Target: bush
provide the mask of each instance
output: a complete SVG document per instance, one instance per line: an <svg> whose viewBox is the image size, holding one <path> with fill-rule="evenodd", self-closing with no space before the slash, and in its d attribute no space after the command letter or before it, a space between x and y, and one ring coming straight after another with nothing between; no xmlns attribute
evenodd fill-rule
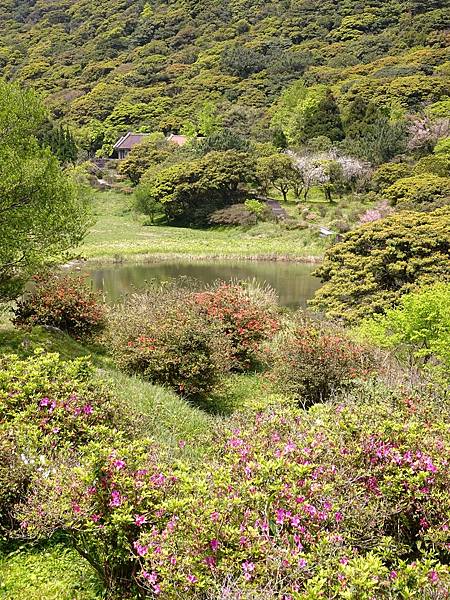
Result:
<svg viewBox="0 0 450 600"><path fill-rule="evenodd" d="M439 206L450 202L450 178L446 177L441 177L427 173L401 179L389 187L384 192L384 197L389 201L392 206L398 206L402 208L426 208Z"/></svg>
<svg viewBox="0 0 450 600"><path fill-rule="evenodd" d="M282 333L273 350L273 365L271 373L271 378L279 392L290 395L303 406L309 406L319 402L325 402L331 399L338 393L349 389L354 386L357 379L365 377L370 373L373 366L373 358L367 349L354 343L338 331L322 330L311 323L302 323L297 325L292 330Z"/></svg>
<svg viewBox="0 0 450 600"><path fill-rule="evenodd" d="M411 172L409 165L402 163L385 163L378 168L373 174L371 180L371 184L373 189L378 192L382 192L387 188L394 184L398 180L409 176Z"/></svg>
<svg viewBox="0 0 450 600"><path fill-rule="evenodd" d="M86 358L63 362L56 353L48 354L38 349L32 357L22 360L16 355L5 355L0 359L0 530L7 533L17 525L12 515L15 505L24 499L31 481L35 476L48 477L57 463L57 457L73 451L92 440L102 438L107 439L113 435L108 431L120 426L125 428L127 421L121 408L106 390L104 384L94 379L94 369Z"/></svg>
<svg viewBox="0 0 450 600"><path fill-rule="evenodd" d="M85 280L80 277L66 274L51 273L33 277L33 287L22 300L18 301L14 313L13 323L19 327L30 327L39 325L55 327L78 339L90 337L104 329L106 313L104 305L98 301L100 296L87 287Z"/></svg>
<svg viewBox="0 0 450 600"><path fill-rule="evenodd" d="M311 305L324 312L330 317L352 322L366 318L372 314L380 314L397 303L402 295L411 291L422 285L427 285L442 280L447 282L450 278L449 266L450 252L450 209L444 207L430 213L404 212L358 227L344 236L343 241L327 250L323 263L316 272L325 284L316 293Z"/></svg>
<svg viewBox="0 0 450 600"><path fill-rule="evenodd" d="M446 178L450 177L450 155L429 155L422 158L418 161L413 170L414 175L430 174Z"/></svg>
<svg viewBox="0 0 450 600"><path fill-rule="evenodd" d="M398 307L387 311L385 315L364 321L358 330L360 335L383 347L396 349L400 356L409 358L413 357L416 364L432 371L440 371L450 376L450 284L438 283L432 286L421 289L416 292L404 295L400 300Z"/></svg>
<svg viewBox="0 0 450 600"><path fill-rule="evenodd" d="M276 312L276 302L273 293L249 289L240 284L219 283L212 288L194 295L195 302L206 316L219 326L222 335L226 337L232 349L233 369L243 371L255 365L261 357L262 343L270 339L278 329L279 323Z"/></svg>
<svg viewBox="0 0 450 600"><path fill-rule="evenodd" d="M155 383L168 386L184 396L191 397L203 396L215 388L230 365L230 349L225 339L220 334L220 330L205 318L203 312L187 290L179 289L172 285L167 285L159 288L155 287L144 294L133 295L122 304L115 307L111 314L106 335L106 341L118 366L130 373L136 373Z"/></svg>
<svg viewBox="0 0 450 600"><path fill-rule="evenodd" d="M53 477L40 481L27 506L20 511L30 535L46 535L61 527L80 551L95 566L110 590L122 597L159 595L165 598L225 598L233 591L238 598L386 598L415 597L445 599L450 581L448 513L450 509L448 457L450 439L446 422L450 416L448 406L426 399L420 400L367 385L360 388L356 397L316 406L307 411L292 407L272 407L251 420L246 413L219 428L214 454L201 465L167 464L150 444L89 446L76 467L68 465Z"/></svg>
<svg viewBox="0 0 450 600"><path fill-rule="evenodd" d="M234 204L230 206L213 212L209 218L209 225L218 225L247 226L251 226L256 224L258 219L257 215L249 210L244 204Z"/></svg>

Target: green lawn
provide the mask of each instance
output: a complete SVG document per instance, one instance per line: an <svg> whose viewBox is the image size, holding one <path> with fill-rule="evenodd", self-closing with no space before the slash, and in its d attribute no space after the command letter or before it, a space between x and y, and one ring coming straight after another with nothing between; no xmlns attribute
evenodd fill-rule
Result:
<svg viewBox="0 0 450 600"><path fill-rule="evenodd" d="M78 252L84 257L90 259L110 259L142 255L194 258L211 257L303 259L321 256L327 243L320 238L318 233L307 230L287 230L275 223L262 223L249 229L239 228L226 228L203 230L162 226L150 226L145 224L145 217L136 214L131 208L132 197L113 191L96 193L94 199L95 223Z"/></svg>

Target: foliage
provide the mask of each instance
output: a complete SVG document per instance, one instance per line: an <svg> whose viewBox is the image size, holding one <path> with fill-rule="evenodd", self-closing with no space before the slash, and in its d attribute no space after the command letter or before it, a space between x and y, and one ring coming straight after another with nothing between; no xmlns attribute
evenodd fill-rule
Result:
<svg viewBox="0 0 450 600"><path fill-rule="evenodd" d="M418 365L433 370L441 370L450 375L450 347L448 342L450 338L450 285L443 283L436 284L402 296L397 307L389 310L384 315L364 321L358 329L359 334L383 347L394 348L401 354L414 357Z"/></svg>
<svg viewBox="0 0 450 600"><path fill-rule="evenodd" d="M101 382L95 380L93 367L86 357L65 362L55 353L46 353L37 349L30 358L21 359L16 355L5 355L0 358L0 398L1 402L0 419L2 424L0 428L0 532L8 535L17 525L13 512L16 505L25 499L32 481L36 478L46 478L56 468L60 456L74 450L93 439L108 438L106 427L113 427L119 423L125 428L126 424L125 415Z"/></svg>
<svg viewBox="0 0 450 600"><path fill-rule="evenodd" d="M450 178L450 154L441 154L437 153L437 154L423 157L418 161L414 168L414 174L432 174L439 177Z"/></svg>
<svg viewBox="0 0 450 600"><path fill-rule="evenodd" d="M231 590L242 597L280 598L286 596L312 598L327 594L339 597L388 598L412 595L444 598L449 584L447 515L449 508L447 455L450 443L445 425L449 409L436 401L395 394L365 385L355 397L315 407L308 412L287 406L271 407L251 419L244 412L220 430L213 456L194 469L183 462L167 464L151 443L117 444L107 448L95 443L86 449L77 467L67 465L49 479L41 481L29 503L20 510L30 535L47 535L57 528L66 531L79 551L92 562L109 589L122 594L175 596L181 590L185 598L222 597Z"/></svg>
<svg viewBox="0 0 450 600"><path fill-rule="evenodd" d="M450 200L450 178L446 177L441 177L427 173L403 178L384 190L384 197L389 201L392 206L398 206L402 208L415 209L419 209L448 204Z"/></svg>
<svg viewBox="0 0 450 600"><path fill-rule="evenodd" d="M276 390L293 397L302 407L308 407L316 403L329 401L339 394L354 387L358 380L368 376L373 368L373 358L367 349L354 343L341 331L323 328L312 323L300 320L280 335L273 348L273 364L270 376Z"/></svg>
<svg viewBox="0 0 450 600"><path fill-rule="evenodd" d="M231 363L229 346L226 339L219 335L219 329L206 320L200 308L184 289L179 289L174 285L169 284L160 288L155 286L144 294L132 295L114 309L110 315L106 337L106 343L119 367L130 373L142 374L149 381L167 386L184 396L196 398L204 396L218 385L222 375L228 371Z"/></svg>
<svg viewBox="0 0 450 600"><path fill-rule="evenodd" d="M0 149L0 210L2 225L2 234L0 240L0 298L14 297L19 292L23 282L41 266L64 253L81 241L87 226L87 209L86 200L60 168L57 158L52 155L48 148L41 148L36 137L44 118L44 110L36 95L29 91L22 91L17 87L0 82L0 134L2 141Z"/></svg>
<svg viewBox="0 0 450 600"><path fill-rule="evenodd" d="M232 352L233 368L242 371L251 368L262 357L263 343L272 338L279 326L275 302L272 294L265 292L258 294L240 284L219 283L212 288L194 295L195 301L208 318L218 325L221 332L229 342Z"/></svg>
<svg viewBox="0 0 450 600"><path fill-rule="evenodd" d="M342 241L326 251L324 262L316 272L325 284L316 293L312 306L323 311L331 317L353 322L384 311L399 302L401 296L413 290L418 286L449 279L448 265L450 249L450 208L441 208L430 213L402 212L359 227L345 235Z"/></svg>
<svg viewBox="0 0 450 600"><path fill-rule="evenodd" d="M371 178L371 184L374 190L378 192L384 192L384 190L398 181L411 175L411 168L406 163L384 163L378 167L378 168L373 174Z"/></svg>
<svg viewBox="0 0 450 600"><path fill-rule="evenodd" d="M104 329L106 318L106 310L97 293L90 289L84 278L69 274L51 273L33 276L32 289L18 302L13 310L13 323L19 327L32 327L36 325L55 327L67 333L77 339L88 338Z"/></svg>
<svg viewBox="0 0 450 600"><path fill-rule="evenodd" d="M270 156L263 156L257 160L256 169L256 176L264 193L268 193L272 187L281 193L285 202L287 201L287 195L290 190L297 190L299 186L300 181L299 171L294 168L293 160L291 156L287 154L275 154Z"/></svg>
<svg viewBox="0 0 450 600"><path fill-rule="evenodd" d="M161 204L168 221L173 223L194 224L204 224L213 211L237 201L241 194L240 186L253 178L253 169L251 157L245 154L231 150L224 152L210 152L203 158L188 162L183 162L161 170L155 174L149 173L144 176L142 183L147 185L146 192L153 200Z"/></svg>

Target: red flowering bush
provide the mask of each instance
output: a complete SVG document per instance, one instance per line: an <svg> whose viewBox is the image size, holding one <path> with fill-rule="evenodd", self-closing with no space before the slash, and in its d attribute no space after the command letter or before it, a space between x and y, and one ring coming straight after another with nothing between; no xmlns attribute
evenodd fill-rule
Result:
<svg viewBox="0 0 450 600"><path fill-rule="evenodd" d="M230 366L230 347L217 326L207 320L198 306L186 290L167 285L142 294L132 296L112 311L106 335L106 342L112 353L118 366L128 372L141 374L151 382L168 386L178 393L187 397L198 397L203 396L215 388Z"/></svg>
<svg viewBox="0 0 450 600"><path fill-rule="evenodd" d="M91 444L76 467L69 465L36 486L34 495L21 511L30 535L46 534L62 528L102 575L105 583L123 597L134 596L173 598L229 597L286 599L309 598L448 598L450 579L449 476L450 434L444 424L450 415L438 402L399 397L367 386L340 405L324 404L307 411L288 407L269 410L250 419L243 414L219 432L214 455L203 466L166 462L151 444L118 445L108 448Z"/></svg>
<svg viewBox="0 0 450 600"><path fill-rule="evenodd" d="M309 406L315 403L329 400L335 393L344 391L352 387L357 379L367 377L373 368L373 358L368 349L356 344L337 331L322 329L312 323L301 323L295 325L293 329L281 335L273 351L273 365L271 377L277 387L277 391L291 395L305 406Z"/></svg>
<svg viewBox="0 0 450 600"><path fill-rule="evenodd" d="M262 343L272 338L279 328L279 322L273 295L257 289L253 290L245 287L241 284L230 284L221 282L210 289L194 294L195 301L209 319L218 324L222 332L226 337L231 345L234 363L232 368L243 371L254 365L260 357Z"/></svg>
<svg viewBox="0 0 450 600"><path fill-rule="evenodd" d="M40 325L56 327L76 338L86 338L101 331L105 324L105 307L99 300L98 295L89 288L82 277L57 273L34 276L32 290L26 294L22 300L18 301L15 309L13 322L16 326L25 327Z"/></svg>

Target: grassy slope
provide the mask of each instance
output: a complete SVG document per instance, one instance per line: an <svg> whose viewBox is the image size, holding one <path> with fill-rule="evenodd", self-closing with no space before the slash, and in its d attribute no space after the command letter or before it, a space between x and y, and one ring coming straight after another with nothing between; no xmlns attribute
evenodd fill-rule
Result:
<svg viewBox="0 0 450 600"><path fill-rule="evenodd" d="M143 218L134 214L130 207L132 199L115 191L95 193L94 208L96 221L78 253L89 259L101 258L128 257L140 255L152 255L156 257L179 256L197 258L205 257L280 258L300 259L322 256L325 242L315 232L300 230L289 231L271 223L263 223L247 230L240 228L229 228L205 230L199 230L161 226L145 226Z"/></svg>

